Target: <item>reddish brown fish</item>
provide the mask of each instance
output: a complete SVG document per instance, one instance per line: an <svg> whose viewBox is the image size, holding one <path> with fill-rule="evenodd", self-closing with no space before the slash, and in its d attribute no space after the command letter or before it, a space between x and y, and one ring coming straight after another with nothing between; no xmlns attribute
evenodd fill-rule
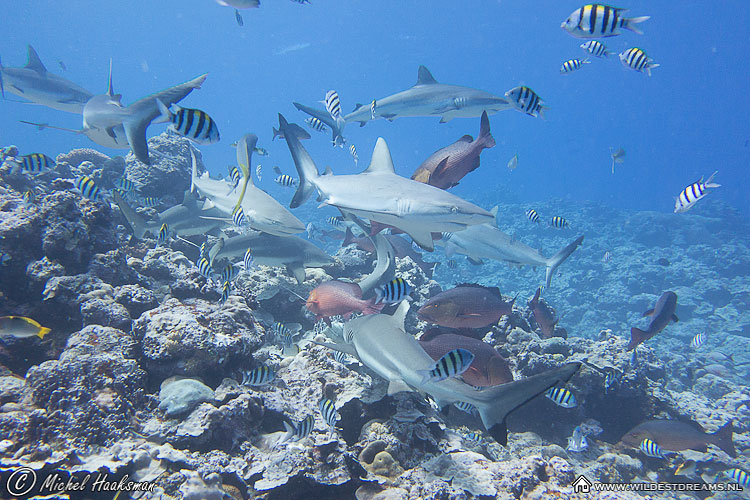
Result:
<svg viewBox="0 0 750 500"><path fill-rule="evenodd" d="M347 318L354 312L360 312L364 314L376 314L383 308L384 304L374 304L375 298L367 300L361 300L362 293L358 284L333 280L321 284L311 291L306 302L307 309L316 315L316 319L327 319L332 316L341 315Z"/></svg>
<svg viewBox="0 0 750 500"><path fill-rule="evenodd" d="M733 444L733 425L731 421L712 434L706 433L700 426L679 421L662 419L643 422L632 429L622 437L621 441L627 445L634 447L639 447L643 439L647 438L653 441L662 449L668 451L679 451L690 449L703 452L707 451L707 444L713 444L732 457L736 457L736 451Z"/></svg>
<svg viewBox="0 0 750 500"><path fill-rule="evenodd" d="M552 337L559 318L556 318L551 308L545 303L540 301L541 286L537 291L534 297L528 304L531 309L535 319L542 333L542 337L546 339Z"/></svg>
<svg viewBox="0 0 750 500"><path fill-rule="evenodd" d="M487 113L483 112L480 122L480 133L475 141L469 134L464 136L454 143L435 152L418 167L411 178L416 181L424 183L443 189L447 189L456 185L466 175L480 166L480 154L486 148L495 147L495 141L490 132L490 127Z"/></svg>
<svg viewBox="0 0 750 500"><path fill-rule="evenodd" d="M497 287L489 287L473 284L462 284L452 289L441 292L430 299L418 310L418 318L442 326L453 328L481 328L497 322L502 315L510 315L515 299L506 303Z"/></svg>
<svg viewBox="0 0 750 500"><path fill-rule="evenodd" d="M475 355L474 359L469 367L462 375L463 380L468 384L479 387L493 386L513 381L513 375L506 360L490 345L480 340L461 335L442 333L433 333L429 331L424 333L418 341L424 350L436 361L452 350L459 348L465 349Z"/></svg>
<svg viewBox="0 0 750 500"><path fill-rule="evenodd" d="M432 277L435 268L437 264L436 262L425 262L420 253L416 251L408 241L402 237L394 234L384 235L393 248L397 258L410 257L428 277ZM355 244L358 249L371 253L375 253L374 245L371 239L367 237L355 237L351 231L347 228L346 235L342 243L342 247L352 244Z"/></svg>

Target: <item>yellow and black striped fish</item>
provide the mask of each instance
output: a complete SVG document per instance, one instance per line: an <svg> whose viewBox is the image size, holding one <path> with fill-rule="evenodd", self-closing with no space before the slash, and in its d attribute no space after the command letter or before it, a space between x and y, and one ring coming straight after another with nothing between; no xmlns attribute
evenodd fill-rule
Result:
<svg viewBox="0 0 750 500"><path fill-rule="evenodd" d="M205 257L200 257L197 263L199 270L200 274L209 279L212 272L212 267L210 261Z"/></svg>
<svg viewBox="0 0 750 500"><path fill-rule="evenodd" d="M287 174L283 174L278 176L275 180L275 182L282 186L287 187L292 187L297 185L297 179L293 178Z"/></svg>
<svg viewBox="0 0 750 500"><path fill-rule="evenodd" d="M665 458L664 454L658 444L648 438L644 438L640 445L641 451L646 455L650 457L657 458Z"/></svg>
<svg viewBox="0 0 750 500"><path fill-rule="evenodd" d="M542 103L542 99L531 89L525 86L518 86L505 93L505 97L507 97L512 105L518 110L532 116L544 118L543 114L545 107Z"/></svg>
<svg viewBox="0 0 750 500"><path fill-rule="evenodd" d="M558 216L553 216L550 222L550 226L560 229L568 228L569 227L569 223L568 222L565 218Z"/></svg>
<svg viewBox="0 0 750 500"><path fill-rule="evenodd" d="M241 179L241 174L237 166L232 165L228 167L229 171L230 179L231 179L234 186L236 187L239 183Z"/></svg>
<svg viewBox="0 0 750 500"><path fill-rule="evenodd" d="M327 127L322 121L315 117L310 117L304 120L310 128L319 132L327 132Z"/></svg>
<svg viewBox="0 0 750 500"><path fill-rule="evenodd" d="M660 66L659 64L653 62L653 59L649 58L642 49L635 47L626 50L619 54L619 57L623 65L640 72L644 72L649 76L651 76L651 69Z"/></svg>
<svg viewBox="0 0 750 500"><path fill-rule="evenodd" d="M259 386L265 385L271 382L275 379L275 371L267 365L263 364L251 371L243 373L242 385Z"/></svg>
<svg viewBox="0 0 750 500"><path fill-rule="evenodd" d="M38 173L55 168L56 164L55 160L41 153L33 153L15 159L15 162L21 167L23 171L33 173Z"/></svg>
<svg viewBox="0 0 750 500"><path fill-rule="evenodd" d="M648 20L649 16L626 18L621 15L628 9L617 8L600 4L589 4L575 10L560 26L573 36L580 38L601 38L619 35L621 27L639 34L644 34L635 25Z"/></svg>
<svg viewBox="0 0 750 500"><path fill-rule="evenodd" d="M553 387L545 393L546 397L553 401L556 404L562 407L567 408L572 408L577 406L577 402L575 397L572 392L567 389L563 387Z"/></svg>
<svg viewBox="0 0 750 500"><path fill-rule="evenodd" d="M590 40L580 45L580 47L589 53L599 58L604 57L608 57L610 53L604 44L596 40Z"/></svg>
<svg viewBox="0 0 750 500"><path fill-rule="evenodd" d="M171 122L169 128L178 134L191 140L199 144L212 144L219 141L220 137L217 125L211 117L203 111L189 108L182 108L176 104L172 104L173 111L157 99L161 115L161 121Z"/></svg>
<svg viewBox="0 0 750 500"><path fill-rule="evenodd" d="M159 245L163 245L168 239L169 235L169 231L167 223L163 223L160 228L160 230L158 236L157 242Z"/></svg>
<svg viewBox="0 0 750 500"><path fill-rule="evenodd" d="M533 223L539 223L540 219L539 215L536 210L532 209L527 209L526 214L527 218Z"/></svg>
<svg viewBox="0 0 750 500"><path fill-rule="evenodd" d="M402 278L395 278L388 283L386 283L376 290L376 303L396 303L401 302L405 297L411 293L411 288L408 282Z"/></svg>
<svg viewBox="0 0 750 500"><path fill-rule="evenodd" d="M324 419L329 426L334 427L338 419L338 415L334 403L331 399L327 398L322 398L319 403L319 409Z"/></svg>
<svg viewBox="0 0 750 500"><path fill-rule="evenodd" d="M416 374L422 377L422 384L429 382L437 382L460 375L468 369L472 363L475 357L473 353L465 349L458 348L450 351L436 361L432 368L428 370L417 370Z"/></svg>
<svg viewBox="0 0 750 500"><path fill-rule="evenodd" d="M562 64L560 71L561 74L569 73L577 70L581 68L583 64L591 64L587 59L583 60L579 59L569 59Z"/></svg>
<svg viewBox="0 0 750 500"><path fill-rule="evenodd" d="M232 216L232 220L235 226L239 227L243 226L243 225L245 221L245 216L244 211L241 206L238 206L234 211Z"/></svg>
<svg viewBox="0 0 750 500"><path fill-rule="evenodd" d="M222 286L222 291L220 299L220 304L224 304L228 299L231 289L231 285L229 281L224 281L223 285Z"/></svg>
<svg viewBox="0 0 750 500"><path fill-rule="evenodd" d="M100 189L95 183L92 179L86 176L80 176L76 181L76 186L84 197L91 199L95 201L99 201L101 193Z"/></svg>

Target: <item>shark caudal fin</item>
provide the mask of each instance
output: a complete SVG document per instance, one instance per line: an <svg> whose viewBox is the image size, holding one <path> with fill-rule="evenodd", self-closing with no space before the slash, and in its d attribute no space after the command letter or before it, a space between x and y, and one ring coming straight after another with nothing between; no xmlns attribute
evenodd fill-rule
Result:
<svg viewBox="0 0 750 500"><path fill-rule="evenodd" d="M116 204L117 204L136 238L141 239L149 229L149 226L146 220L133 209L122 197L116 190L113 193L113 198Z"/></svg>
<svg viewBox="0 0 750 500"><path fill-rule="evenodd" d="M551 284L551 280L556 270L576 249L582 243L584 236L582 235L565 247L556 254L548 259L546 270L546 288L549 288Z"/></svg>
<svg viewBox="0 0 750 500"><path fill-rule="evenodd" d="M580 363L573 362L524 379L483 389L482 391L477 391L471 402L478 410L483 423L488 431L498 443L505 445L507 441L506 417L513 411L532 399L542 394L555 385L567 382L580 368Z"/></svg>
<svg viewBox="0 0 750 500"><path fill-rule="evenodd" d="M315 181L320 175L316 166L309 154L302 145L294 130L283 116L279 113L279 129L283 134L285 138L299 176L299 185L290 203L290 208L297 208L308 199L315 189Z"/></svg>
<svg viewBox="0 0 750 500"><path fill-rule="evenodd" d="M480 132L477 141L481 141L482 146L485 148L493 148L496 144L495 140L491 133L489 119L486 111L483 111L480 121Z"/></svg>
<svg viewBox="0 0 750 500"><path fill-rule="evenodd" d="M3 72L3 67L1 61L0 62L0 93L2 94L2 98L5 99L4 85L2 76Z"/></svg>
<svg viewBox="0 0 750 500"><path fill-rule="evenodd" d="M734 458L737 454L733 442L733 422L729 421L717 431L710 435L712 438L712 443L721 449L730 456Z"/></svg>

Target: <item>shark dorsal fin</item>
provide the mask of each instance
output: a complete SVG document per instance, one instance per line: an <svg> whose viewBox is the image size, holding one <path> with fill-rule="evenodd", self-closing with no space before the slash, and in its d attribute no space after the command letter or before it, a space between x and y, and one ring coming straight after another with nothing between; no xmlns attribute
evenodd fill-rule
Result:
<svg viewBox="0 0 750 500"><path fill-rule="evenodd" d="M110 58L108 85L107 95L115 101L120 102L122 96L119 94L115 94L113 89L112 68L112 59Z"/></svg>
<svg viewBox="0 0 750 500"><path fill-rule="evenodd" d="M405 332L405 319L410 307L410 302L407 300L403 300L398 307L392 316L392 317Z"/></svg>
<svg viewBox="0 0 750 500"><path fill-rule="evenodd" d="M24 68L33 70L43 75L47 73L47 69L43 64L34 48L30 45L28 45L28 57L26 67Z"/></svg>
<svg viewBox="0 0 750 500"><path fill-rule="evenodd" d="M388 173L395 174L394 167L389 149L384 139L380 136L377 140L373 153L370 165L368 167L363 173Z"/></svg>
<svg viewBox="0 0 750 500"><path fill-rule="evenodd" d="M421 65L418 71L418 78L417 82L415 86L423 85L436 84L438 83L434 78L430 72L425 66Z"/></svg>

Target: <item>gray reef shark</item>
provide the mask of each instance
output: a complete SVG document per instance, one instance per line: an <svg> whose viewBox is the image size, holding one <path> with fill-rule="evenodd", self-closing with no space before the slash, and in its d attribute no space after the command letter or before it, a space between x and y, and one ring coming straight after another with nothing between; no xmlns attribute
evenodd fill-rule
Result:
<svg viewBox="0 0 750 500"><path fill-rule="evenodd" d="M246 219L252 229L279 236L284 236L305 232L305 225L287 209L267 193L254 185L251 175L244 176L245 167L251 166L251 156L259 138L253 134L247 134L237 143L237 159L242 169L244 178L247 182L243 198L243 182L236 187L224 180L211 179L207 172L199 176L195 156L192 154L192 167L191 190L196 191L202 196L206 198L205 208L216 208L224 219L230 218L241 197L241 206Z"/></svg>
<svg viewBox="0 0 750 500"><path fill-rule="evenodd" d="M312 243L296 236L278 236L260 232L253 232L248 234L227 238L223 238L209 250L209 260L213 266L214 261L226 258L230 261L242 260L246 251L251 248L254 262L258 264L279 267L285 267L290 275L294 276L299 285L305 281L305 268L312 267L322 267L333 262L332 258Z"/></svg>
<svg viewBox="0 0 750 500"><path fill-rule="evenodd" d="M162 225L166 223L170 232L179 236L189 236L209 234L218 234L220 229L228 224L222 221L203 218L206 212L202 210L195 197L188 190L185 195L183 203L169 208L158 214L155 220L147 220L133 209L121 196L118 192L114 190L113 198L130 226L135 237L141 239L147 232L156 237ZM214 212L217 216L221 213Z"/></svg>
<svg viewBox="0 0 750 500"><path fill-rule="evenodd" d="M280 127L284 134L300 178L299 186L290 204L291 209L300 206L313 192L317 192L319 201L324 205L336 206L346 218L351 215L399 228L410 235L415 242L428 251L434 250L431 232L460 231L471 225L493 221L491 213L446 191L396 175L388 146L381 137L377 141L369 167L363 173L352 175L333 175L329 167L322 176L309 154L289 128L284 116L279 115Z"/></svg>
<svg viewBox="0 0 750 500"><path fill-rule="evenodd" d="M546 288L550 287L552 277L555 271L570 254L582 243L584 236L581 236L551 257L544 257L539 251L520 242L503 232L494 224L482 224L470 227L458 233L444 235L437 243L444 246L445 253L449 258L456 254L463 254L474 264L481 264L483 258L507 262L511 264L522 265L540 266L546 268ZM497 214L497 208L493 208L493 213Z"/></svg>
<svg viewBox="0 0 750 500"><path fill-rule="evenodd" d="M359 122L361 127L374 118L382 118L393 120L400 117L431 116L441 116L441 123L447 122L454 118L480 117L485 110L490 115L513 107L506 99L484 91L462 86L443 84L437 82L425 66L419 66L417 83L409 89L374 101L374 104L366 105L358 104L354 111L344 116L346 123Z"/></svg>
<svg viewBox="0 0 750 500"><path fill-rule="evenodd" d="M167 106L184 98L194 89L199 88L206 78L206 74L184 83L143 98L126 107L121 104L121 95L114 93L112 81L111 63L107 93L95 96L88 100L83 109L83 129L79 132L86 134L86 130L95 129L104 131L118 143L117 138L124 134L131 149L138 160L148 165L150 162L146 137L146 130L150 123L161 114L156 99L160 100Z"/></svg>
<svg viewBox="0 0 750 500"><path fill-rule="evenodd" d="M94 94L68 80L52 73L47 70L33 47L28 45L28 61L24 67L3 67L0 63L0 89L4 98L6 91L35 103L58 110L73 113L82 113L85 105Z"/></svg>
<svg viewBox="0 0 750 500"><path fill-rule="evenodd" d="M500 444L507 444L506 416L512 411L556 385L564 383L574 375L580 367L580 363L570 363L524 379L478 390L458 378L453 377L437 382L430 380L423 382L419 370L430 370L435 364L435 360L424 350L416 339L405 331L404 321L409 308L409 301L402 301L393 315L378 314L359 317L344 324L344 343L318 343L326 347L356 356L362 363L389 382L388 395L409 391L429 394L441 408L456 402L470 403L476 407L485 427Z"/></svg>

